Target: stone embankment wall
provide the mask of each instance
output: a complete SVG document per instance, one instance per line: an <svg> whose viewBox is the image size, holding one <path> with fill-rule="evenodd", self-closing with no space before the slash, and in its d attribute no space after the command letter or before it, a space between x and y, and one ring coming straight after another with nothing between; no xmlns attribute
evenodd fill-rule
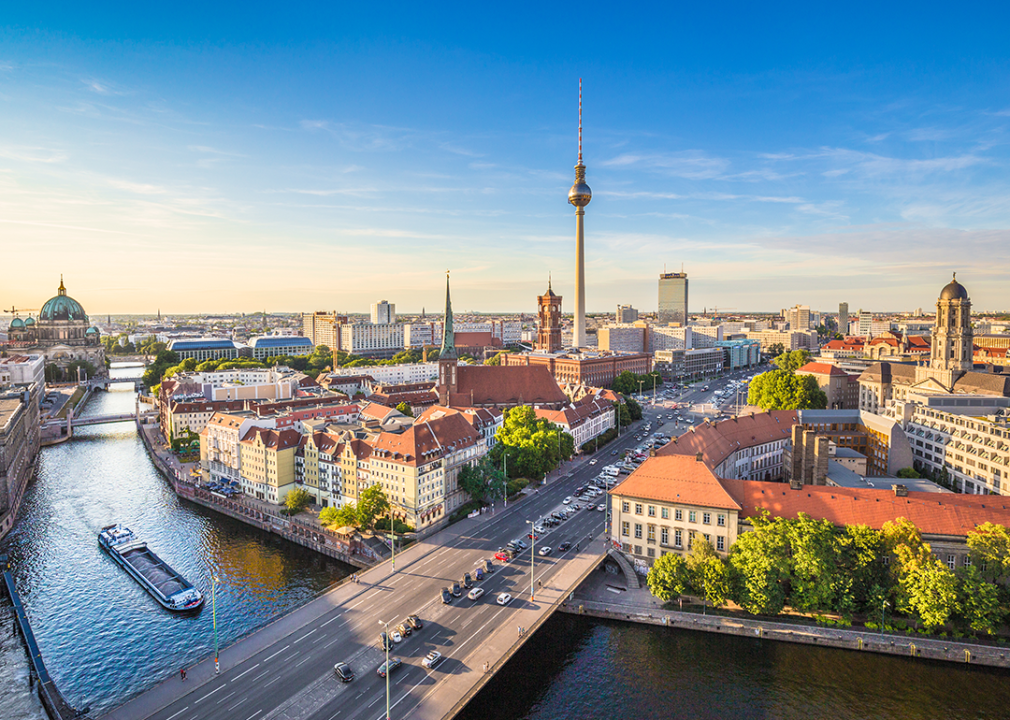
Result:
<svg viewBox="0 0 1010 720"><path fill-rule="evenodd" d="M915 635L910 636L875 633L837 628L826 628L756 620L643 608L577 599L560 608L562 612L623 621L765 639L910 657L1010 668L1010 649Z"/></svg>

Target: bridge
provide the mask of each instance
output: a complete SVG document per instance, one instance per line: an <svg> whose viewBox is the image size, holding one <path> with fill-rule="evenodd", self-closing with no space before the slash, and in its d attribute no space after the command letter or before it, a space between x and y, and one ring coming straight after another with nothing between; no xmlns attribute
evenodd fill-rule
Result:
<svg viewBox="0 0 1010 720"><path fill-rule="evenodd" d="M68 418L68 421L71 427L80 427L107 423L126 422L136 421L139 419L149 418L158 416L158 411L146 411L139 413L128 413L94 416L88 416Z"/></svg>
<svg viewBox="0 0 1010 720"><path fill-rule="evenodd" d="M163 682L108 713L105 720L376 720L385 717L386 683L375 672L385 657L377 640L386 622L391 628L417 613L425 624L389 652L404 663L389 675L389 717L417 720L447 720L454 717L547 618L569 598L576 587L601 565L609 547L603 528L608 513L583 510L536 541L537 552L546 544L556 549L549 556L532 555L530 549L506 565L494 560L496 571L475 586L485 593L473 601L465 595L443 605L438 593L510 540L527 535L528 523L564 506L562 500L595 474L588 464L503 510L466 519L417 543L395 558L360 574L358 582L347 582L221 651L219 674L211 657L187 669L188 679L182 682L176 668L162 670ZM356 677L344 685L334 675L333 666L336 661L348 663ZM433 669L423 666L421 660L434 649L446 658ZM513 598L503 606L496 600L505 591ZM634 441L630 434L620 439L621 448ZM557 549L562 542L573 543L567 552Z"/></svg>
<svg viewBox="0 0 1010 720"><path fill-rule="evenodd" d="M91 391L100 390L108 390L109 386L113 384L133 384L135 390L139 391L143 390L144 385L140 377L111 378L106 376L94 377L88 380L87 385Z"/></svg>

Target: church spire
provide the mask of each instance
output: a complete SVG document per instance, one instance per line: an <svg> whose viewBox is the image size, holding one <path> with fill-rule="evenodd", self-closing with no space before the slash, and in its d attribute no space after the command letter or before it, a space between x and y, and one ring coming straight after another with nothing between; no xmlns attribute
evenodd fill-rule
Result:
<svg viewBox="0 0 1010 720"><path fill-rule="evenodd" d="M457 360L458 356L456 350L454 340L453 318L451 304L449 281L449 271L447 270L445 313L443 328L443 340L440 352L439 359Z"/></svg>
<svg viewBox="0 0 1010 720"><path fill-rule="evenodd" d="M59 285L58 291L58 295L61 296L65 296L66 294L66 289L64 285L63 278L62 274L61 273L60 287Z"/></svg>

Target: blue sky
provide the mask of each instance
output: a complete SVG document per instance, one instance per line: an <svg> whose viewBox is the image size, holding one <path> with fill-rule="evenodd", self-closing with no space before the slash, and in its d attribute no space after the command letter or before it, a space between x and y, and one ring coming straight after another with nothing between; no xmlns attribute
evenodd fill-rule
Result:
<svg viewBox="0 0 1010 720"><path fill-rule="evenodd" d="M129 5L31 7L5 8L0 31L0 233L6 268L2 306L37 307L52 294L62 271L70 291L92 313L338 309L355 312L383 298L407 312L440 307L444 270L452 268L455 308L531 312L550 272L570 311L574 270L574 215L566 200L576 158L578 77L584 78L584 154L594 198L587 210L587 304L590 311L609 311L619 302L654 311L658 273L684 266L691 279L691 306L772 310L800 303L819 308L911 309L930 306L955 269L977 308L1010 309L1006 280L1010 264L1010 82L1005 5L977 6L952 16L948 5L878 4L824 11L805 4L767 8L745 3L699 8L581 4L581 21L571 7L384 4L378 11L337 5L173 4L171 11Z"/></svg>

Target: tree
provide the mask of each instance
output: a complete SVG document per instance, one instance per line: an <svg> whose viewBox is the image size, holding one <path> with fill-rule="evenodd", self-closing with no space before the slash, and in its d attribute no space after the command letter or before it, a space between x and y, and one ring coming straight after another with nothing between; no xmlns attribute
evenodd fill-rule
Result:
<svg viewBox="0 0 1010 720"><path fill-rule="evenodd" d="M748 404L760 406L763 410L826 409L827 401L826 394L820 389L815 378L811 375L796 375L791 371L776 369L758 375L752 380L748 394Z"/></svg>
<svg viewBox="0 0 1010 720"><path fill-rule="evenodd" d="M912 467L907 467L901 469L897 471L896 475L898 478L913 479L918 479L922 477L922 475Z"/></svg>
<svg viewBox="0 0 1010 720"><path fill-rule="evenodd" d="M916 613L916 609L912 602L911 590L915 581L909 578L913 572L927 564L932 556L930 546L922 541L920 530L904 517L884 523L881 530L885 550L891 558L889 569L896 610L910 614Z"/></svg>
<svg viewBox="0 0 1010 720"><path fill-rule="evenodd" d="M461 468L458 477L458 485L474 499L485 504L497 498L501 499L505 490L505 476L487 454L474 465L467 465Z"/></svg>
<svg viewBox="0 0 1010 720"><path fill-rule="evenodd" d="M986 581L1005 587L1010 577L1010 531L1007 527L987 522L968 532L966 541L971 552L972 564L980 569L983 577Z"/></svg>
<svg viewBox="0 0 1010 720"><path fill-rule="evenodd" d="M768 354L774 357L781 355L785 350L783 343L775 343L770 345L768 349Z"/></svg>
<svg viewBox="0 0 1010 720"><path fill-rule="evenodd" d="M499 366L501 362L502 356L506 353L503 351L497 353L489 359L485 360L484 365L493 366Z"/></svg>
<svg viewBox="0 0 1010 720"><path fill-rule="evenodd" d="M332 528L337 528L347 526L359 527L359 521L357 507L355 503L347 503L338 508L330 506L322 509L319 515L320 522L325 526Z"/></svg>
<svg viewBox="0 0 1010 720"><path fill-rule="evenodd" d="M618 426L621 428L629 426L632 421L631 415L627 403L623 402L618 404Z"/></svg>
<svg viewBox="0 0 1010 720"><path fill-rule="evenodd" d="M630 419L633 421L641 420L643 416L642 407L633 397L628 397L624 399L627 407Z"/></svg>
<svg viewBox="0 0 1010 720"><path fill-rule="evenodd" d="M852 606L848 591L848 578L839 571L839 550L834 527L828 520L816 520L800 512L797 519L786 523L785 527L791 550L791 586L790 603L799 610L808 612L840 609L851 615Z"/></svg>
<svg viewBox="0 0 1010 720"><path fill-rule="evenodd" d="M717 607L725 603L730 595L729 573L725 561L716 555L705 559L696 567L694 582L700 584L703 597L712 605Z"/></svg>
<svg viewBox="0 0 1010 720"><path fill-rule="evenodd" d="M371 529L374 525L376 518L389 512L390 504L386 495L381 485L376 484L367 488L360 493L357 508L357 515L358 527L365 529Z"/></svg>
<svg viewBox="0 0 1010 720"><path fill-rule="evenodd" d="M789 544L784 521L777 519L771 520L766 510L761 515L751 518L754 531L742 533L734 544L730 554L731 577L733 588L732 598L750 614L777 614L784 608L786 597L786 584L790 575Z"/></svg>
<svg viewBox="0 0 1010 720"><path fill-rule="evenodd" d="M884 547L884 540L881 532L864 525L848 525L843 529L838 537L840 553L840 564L850 581L848 590L853 612L871 612L880 609L883 602L889 594L891 586L888 570L883 561ZM844 612L840 606L835 608Z"/></svg>
<svg viewBox="0 0 1010 720"><path fill-rule="evenodd" d="M669 553L662 556L655 561L647 576L647 582L650 592L656 597L665 602L678 598L687 592L690 587L690 575L686 560L676 553Z"/></svg>
<svg viewBox="0 0 1010 720"><path fill-rule="evenodd" d="M401 402L396 405L395 409L400 412L404 415L408 417L413 417L413 413L411 408L409 404L405 402Z"/></svg>
<svg viewBox="0 0 1010 720"><path fill-rule="evenodd" d="M160 383L167 369L179 363L179 358L176 353L168 350L161 350L157 354L153 363L147 367L142 377L142 381L148 388L152 388Z"/></svg>
<svg viewBox="0 0 1010 720"><path fill-rule="evenodd" d="M958 599L957 584L954 573L932 554L928 552L913 558L906 564L902 582L902 586L907 598L907 607L913 611L927 629L932 630L943 625L956 612Z"/></svg>
<svg viewBox="0 0 1010 720"><path fill-rule="evenodd" d="M571 456L574 451L574 440L558 426L544 418L537 418L534 408L527 406L518 406L507 411L503 425L497 432L497 443L491 453L496 464L500 464L503 454L507 459L507 466L510 477L540 478L559 464L562 458Z"/></svg>
<svg viewBox="0 0 1010 720"><path fill-rule="evenodd" d="M794 372L805 365L809 362L810 354L808 350L795 350L790 352L782 352L771 361L775 365L780 369L789 372Z"/></svg>
<svg viewBox="0 0 1010 720"><path fill-rule="evenodd" d="M305 509L312 501L312 495L305 489L296 487L287 493L284 500L289 515L293 515Z"/></svg>
<svg viewBox="0 0 1010 720"><path fill-rule="evenodd" d="M957 569L957 613L974 632L983 632L989 635L994 634L1002 622L1005 615L999 596L999 589L993 583L986 581L978 567L973 565Z"/></svg>

